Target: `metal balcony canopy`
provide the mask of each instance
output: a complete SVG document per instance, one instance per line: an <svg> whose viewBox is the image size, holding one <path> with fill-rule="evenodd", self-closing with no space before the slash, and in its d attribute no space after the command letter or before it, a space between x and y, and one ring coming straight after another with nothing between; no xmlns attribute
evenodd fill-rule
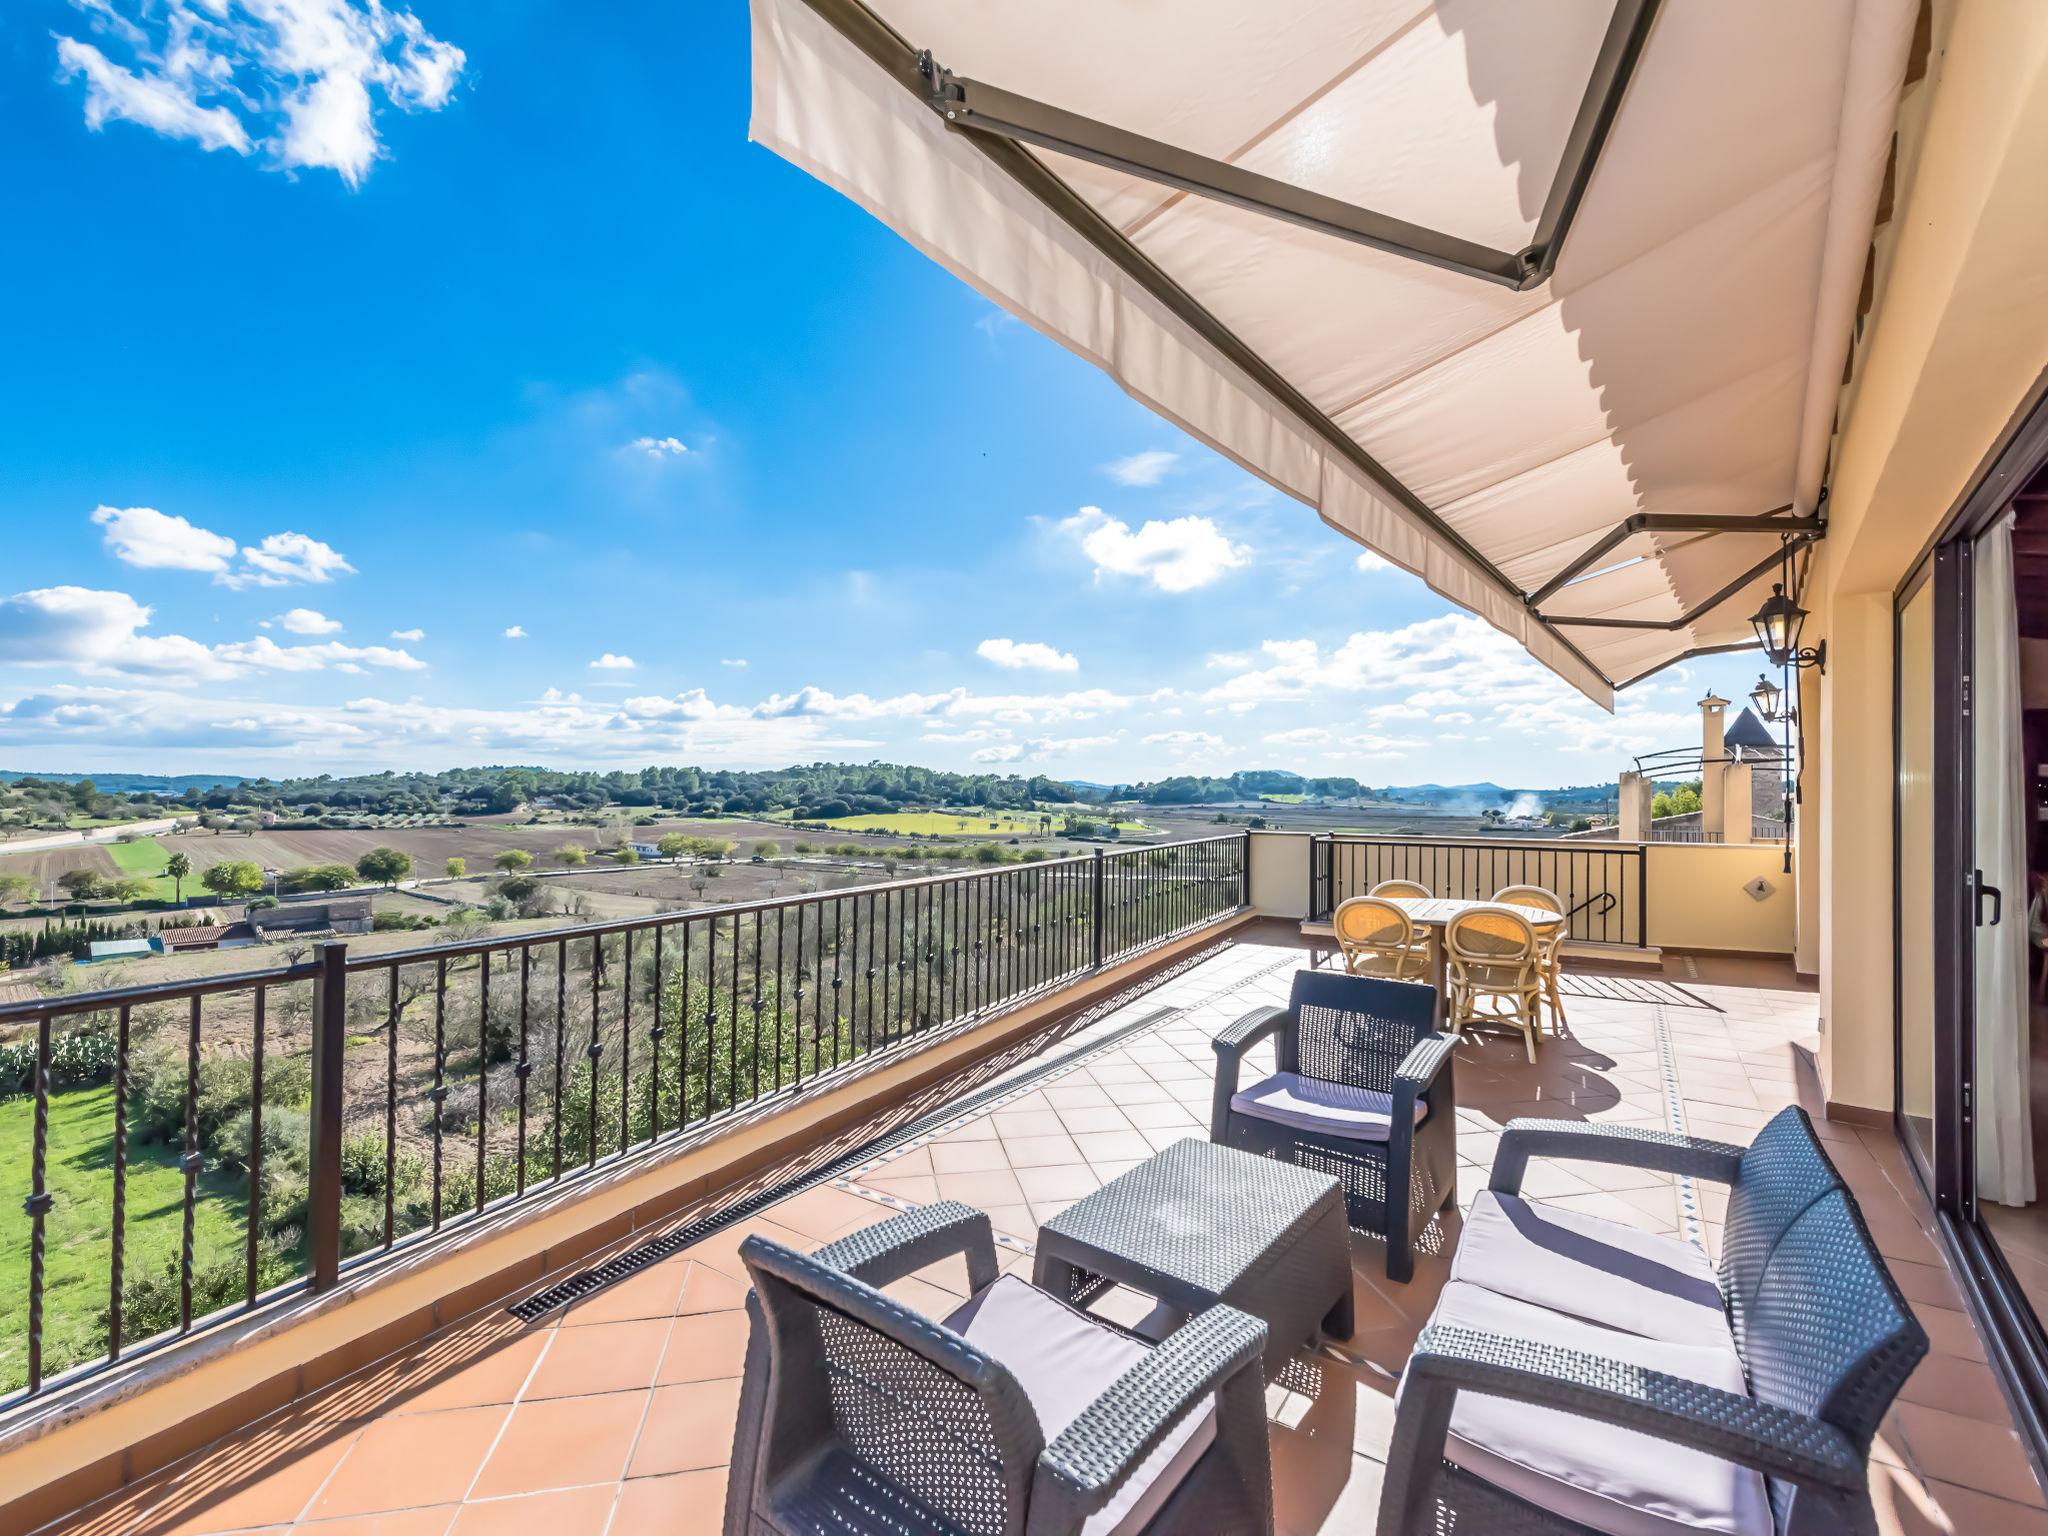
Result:
<svg viewBox="0 0 2048 1536"><path fill-rule="evenodd" d="M1558 6L1515 0L1181 0L1171 7L1078 0L753 0L753 138L853 199L988 297L1110 374L1129 394L1506 633L1595 701L1678 657L1742 645L1782 540L1816 537L1829 437L1918 0L1598 0Z"/></svg>

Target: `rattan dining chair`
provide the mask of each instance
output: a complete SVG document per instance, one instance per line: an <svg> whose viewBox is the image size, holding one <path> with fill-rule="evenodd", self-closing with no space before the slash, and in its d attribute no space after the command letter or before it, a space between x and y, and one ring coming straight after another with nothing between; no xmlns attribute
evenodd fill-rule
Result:
<svg viewBox="0 0 2048 1536"><path fill-rule="evenodd" d="M1519 1030L1532 1064L1536 1060L1543 982L1542 944L1529 921L1509 909L1477 905L1454 916L1444 928L1449 992L1446 1029L1461 1037L1467 1027Z"/></svg>
<svg viewBox="0 0 2048 1536"><path fill-rule="evenodd" d="M1427 886L1418 882L1400 879L1391 879L1378 882L1367 894L1384 899L1433 899L1435 893Z"/></svg>
<svg viewBox="0 0 2048 1536"><path fill-rule="evenodd" d="M1561 993L1561 952L1569 924L1561 921L1539 936L1543 957L1545 996L1551 1011L1553 1033L1561 1035L1565 1021L1565 1013ZM1532 884L1517 884L1500 888L1490 899L1493 903L1540 908L1564 916L1567 910L1561 899L1547 888Z"/></svg>
<svg viewBox="0 0 2048 1536"><path fill-rule="evenodd" d="M1332 916L1333 930L1347 973L1401 981L1424 979L1428 976L1430 956L1426 933L1419 932L1406 911L1388 900L1372 896L1350 898L1338 906Z"/></svg>

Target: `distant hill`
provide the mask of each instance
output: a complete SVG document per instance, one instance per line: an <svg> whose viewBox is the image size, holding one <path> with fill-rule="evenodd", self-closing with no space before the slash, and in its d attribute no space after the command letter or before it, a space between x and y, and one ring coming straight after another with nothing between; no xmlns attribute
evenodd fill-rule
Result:
<svg viewBox="0 0 2048 1536"><path fill-rule="evenodd" d="M148 775L115 772L87 773L28 772L0 770L0 783L11 784L25 778L33 778L46 783L71 784L90 778L102 792L121 794L151 792L176 797L189 788L204 791L219 787L236 787L249 781L245 776L229 774Z"/></svg>

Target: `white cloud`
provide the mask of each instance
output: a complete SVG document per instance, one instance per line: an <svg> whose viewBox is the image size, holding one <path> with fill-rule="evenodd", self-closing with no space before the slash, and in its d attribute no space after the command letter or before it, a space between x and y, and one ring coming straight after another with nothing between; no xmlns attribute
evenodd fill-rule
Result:
<svg viewBox="0 0 2048 1536"><path fill-rule="evenodd" d="M1165 521L1148 521L1135 532L1122 520L1107 516L1100 508L1089 506L1057 525L1061 531L1074 538L1095 565L1098 577L1104 572L1143 578L1162 591L1175 593L1191 591L1215 582L1230 570L1250 563L1250 547L1231 542L1208 517L1186 516Z"/></svg>
<svg viewBox="0 0 2048 1536"><path fill-rule="evenodd" d="M501 637L508 639L522 639L527 638L527 633L521 625L515 624L508 627L501 632Z"/></svg>
<svg viewBox="0 0 2048 1536"><path fill-rule="evenodd" d="M425 631L418 627L404 630L394 630L390 632L390 638L404 642L418 642L424 638Z"/></svg>
<svg viewBox="0 0 2048 1536"><path fill-rule="evenodd" d="M1104 465L1102 471L1119 484L1134 487L1150 487L1158 484L1179 460L1179 454L1161 450L1146 450Z"/></svg>
<svg viewBox="0 0 2048 1536"><path fill-rule="evenodd" d="M449 102L466 62L462 49L430 35L410 10L373 0L147 0L89 0L99 32L129 55L126 63L111 60L97 45L64 35L56 41L60 78L85 80L84 121L94 131L115 120L134 122L165 136L247 156L260 149L279 168L330 168L349 186L358 186L382 151L375 123L376 95L402 110L438 110Z"/></svg>
<svg viewBox="0 0 2048 1536"><path fill-rule="evenodd" d="M748 666L748 661L744 658L727 658L720 661L720 666L728 668L743 669Z"/></svg>
<svg viewBox="0 0 2048 1536"><path fill-rule="evenodd" d="M1251 658L1241 653L1231 653L1217 652L1208 654L1205 665L1213 669L1241 670L1251 665Z"/></svg>
<svg viewBox="0 0 2048 1536"><path fill-rule="evenodd" d="M651 458L658 460L682 456L690 451L684 443L674 436L641 436L630 442L630 447Z"/></svg>
<svg viewBox="0 0 2048 1536"><path fill-rule="evenodd" d="M1143 745L1155 745L1179 748L1222 748L1225 739L1212 733L1192 730L1174 730L1146 735L1141 740Z"/></svg>
<svg viewBox="0 0 2048 1536"><path fill-rule="evenodd" d="M1371 550L1361 550L1354 560L1355 569L1362 573L1372 573L1392 569L1390 562Z"/></svg>
<svg viewBox="0 0 2048 1536"><path fill-rule="evenodd" d="M0 662L27 667L68 667L85 675L149 677L180 684L227 680L260 671L316 671L347 662L400 670L422 670L425 664L405 651L380 646L356 647L335 643L281 647L267 637L211 646L183 636L145 634L153 611L126 593L67 586L28 590L0 600Z"/></svg>
<svg viewBox="0 0 2048 1536"><path fill-rule="evenodd" d="M977 648L978 655L998 666L1009 669L1029 669L1059 672L1073 672L1079 667L1075 656L1040 642L1019 642L1006 638L992 638L982 641Z"/></svg>
<svg viewBox="0 0 2048 1536"><path fill-rule="evenodd" d="M297 583L326 584L338 575L354 573L354 568L341 554L322 541L297 532L288 531L267 535L256 545L242 547L243 566L233 572L215 576L218 583L237 589L249 586L276 587Z"/></svg>
<svg viewBox="0 0 2048 1536"><path fill-rule="evenodd" d="M314 610L301 607L290 609L275 620L282 628L294 634L309 635L337 633L343 629L344 625Z"/></svg>
<svg viewBox="0 0 2048 1536"><path fill-rule="evenodd" d="M1018 761L1024 754L1024 748L1015 745L981 747L972 754L972 760L979 764L998 764Z"/></svg>
<svg viewBox="0 0 2048 1536"><path fill-rule="evenodd" d="M636 664L630 656L621 655L607 652L588 664L591 669L614 671L629 671L634 669Z"/></svg>
<svg viewBox="0 0 2048 1536"><path fill-rule="evenodd" d="M91 515L92 522L105 528L104 545L121 562L142 569L173 569L217 573L226 571L236 552L236 540L198 527L182 516L168 515L149 507L117 508L101 504Z"/></svg>

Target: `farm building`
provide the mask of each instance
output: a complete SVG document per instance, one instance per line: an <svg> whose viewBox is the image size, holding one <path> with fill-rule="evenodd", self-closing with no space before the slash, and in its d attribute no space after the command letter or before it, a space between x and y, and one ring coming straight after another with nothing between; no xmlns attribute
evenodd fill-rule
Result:
<svg viewBox="0 0 2048 1536"><path fill-rule="evenodd" d="M297 902L249 912L246 919L258 938L268 938L283 934L350 933L368 933L373 927L370 898L354 897L322 902Z"/></svg>
<svg viewBox="0 0 2048 1536"><path fill-rule="evenodd" d="M86 964L156 955L164 952L160 941L152 938L130 938L126 939L92 941L88 947L88 955L78 963Z"/></svg>
<svg viewBox="0 0 2048 1536"><path fill-rule="evenodd" d="M163 929L156 937L166 953L176 953L240 947L258 942L256 932L248 922Z"/></svg>

